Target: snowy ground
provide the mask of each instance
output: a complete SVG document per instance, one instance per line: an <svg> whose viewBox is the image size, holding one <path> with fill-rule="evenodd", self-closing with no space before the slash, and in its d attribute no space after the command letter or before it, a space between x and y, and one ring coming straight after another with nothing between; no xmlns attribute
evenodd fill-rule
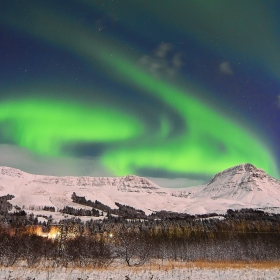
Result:
<svg viewBox="0 0 280 280"><path fill-rule="evenodd" d="M53 220L57 222L65 216L57 211L67 206L76 208L91 209L91 207L83 206L72 201L72 195L74 191L78 196L85 196L87 200L93 201L97 200L113 209L117 209L116 202L142 210L148 215L155 211L159 211L163 210L182 213L195 214L215 213L220 214L224 214L228 209L257 208L264 208L273 213L279 213L280 209L280 181L273 178L268 175L262 170L260 170L249 164L241 164L217 174L209 183L199 186L178 189L170 188L162 188L154 183L144 178L136 176L112 177L60 177L29 174L19 170L7 167L0 166L0 197L9 194L16 196L10 202L10 203L36 215L52 216ZM42 211L45 206L54 207L57 212ZM92 217L83 217L83 220L89 219Z"/></svg>
<svg viewBox="0 0 280 280"><path fill-rule="evenodd" d="M5 268L7 267L0 267L0 279L19 280L34 280L32 279L41 280L51 279L56 280L60 279L69 280L106 280L119 280L117 279L126 280L147 280L151 279L156 280L168 280L175 279L179 280L188 279L197 279L201 280L206 279L213 279L218 280L218 279L243 280L247 279L258 280L270 280L280 279L280 269L273 268L269 269L243 268L239 269L233 268L228 268L218 269L190 267L188 268L175 268L168 270L162 270L128 268L118 269L108 268L107 270L85 269L62 268L36 269L31 269L19 267Z"/></svg>

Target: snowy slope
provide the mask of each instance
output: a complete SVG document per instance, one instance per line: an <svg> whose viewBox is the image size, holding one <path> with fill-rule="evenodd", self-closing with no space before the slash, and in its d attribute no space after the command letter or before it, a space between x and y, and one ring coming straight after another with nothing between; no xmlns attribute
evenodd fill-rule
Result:
<svg viewBox="0 0 280 280"><path fill-rule="evenodd" d="M192 214L197 214L213 212L222 213L228 209L253 208L267 208L275 207L280 209L280 182L266 174L263 170L258 169L250 164L241 164L221 172L216 175L206 184L199 186L182 189L172 189L162 188L146 178L130 175L122 177L61 177L37 175L29 174L19 170L7 167L0 167L0 196L8 194L12 194L16 197L10 202L14 205L17 205L25 209L34 211L39 211L45 206L53 206L57 209L60 209L67 205L72 207L83 208L89 208L72 202L71 196L74 191L79 196L84 196L92 201L97 200L113 208L117 208L115 202L128 205L138 209L143 209L148 215L153 211L166 210L176 212L184 212Z"/></svg>
<svg viewBox="0 0 280 280"><path fill-rule="evenodd" d="M215 175L211 181L205 186L194 194L193 193L192 198L205 198L210 196L213 199L224 199L240 201L252 205L256 205L261 207L266 206L280 206L280 181L277 180L268 175L262 170L255 167L251 164L243 164L228 169Z"/></svg>
<svg viewBox="0 0 280 280"><path fill-rule="evenodd" d="M36 175L29 174L13 168L5 167L0 167L0 196L8 194L12 194L16 197L10 202L25 209L35 210L39 210L46 206L53 206L57 209L60 209L67 205L80 208L87 208L72 202L71 196L74 191L79 196L83 196L93 201L97 200L113 208L117 208L115 202L132 206L138 209L142 209L147 213L164 209L171 210L178 208L178 200L183 207L184 204L182 200L169 195L168 190L161 188L149 180L141 177L131 175L122 177L60 177ZM183 212L184 208L179 210Z"/></svg>
<svg viewBox="0 0 280 280"><path fill-rule="evenodd" d="M262 170L257 168L251 164L241 164L223 171L217 174L206 184L198 187L194 187L186 190L182 190L176 194L178 195L188 197L193 201L197 201L198 205L202 205L206 212L219 212L225 208L229 209L252 208L265 208L280 207L280 181L268 175Z"/></svg>

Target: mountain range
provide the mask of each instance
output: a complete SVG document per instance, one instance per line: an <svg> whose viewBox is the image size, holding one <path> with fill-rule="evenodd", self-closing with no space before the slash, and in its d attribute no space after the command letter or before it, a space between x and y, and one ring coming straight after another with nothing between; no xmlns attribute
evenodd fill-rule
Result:
<svg viewBox="0 0 280 280"><path fill-rule="evenodd" d="M17 206L26 211L46 215L47 211L43 211L44 206L50 207L54 207L56 211L51 213L54 218L58 220L64 217L62 213L57 211L67 206L79 209L91 209L92 207L81 205L72 201L72 193L84 197L88 200L97 201L114 209L118 208L116 203L133 207L142 210L147 214L163 210L182 213L194 214L215 213L220 214L224 213L229 209L237 209L248 208L261 209L270 212L280 212L280 181L268 175L262 170L257 168L251 164L241 164L223 171L215 175L208 183L198 186L177 189L167 188L162 188L146 178L130 175L122 177L73 177L69 176L61 177L38 175L29 174L20 170L8 167L0 167L0 197L9 194L16 196L9 202Z"/></svg>

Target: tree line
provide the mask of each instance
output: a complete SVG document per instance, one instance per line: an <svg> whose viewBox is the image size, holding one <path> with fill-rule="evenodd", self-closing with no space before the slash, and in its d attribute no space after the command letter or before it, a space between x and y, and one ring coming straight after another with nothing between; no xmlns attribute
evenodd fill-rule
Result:
<svg viewBox="0 0 280 280"><path fill-rule="evenodd" d="M0 265L12 266L20 261L26 261L28 266L33 267L43 262L51 266L80 266L105 267L115 261L121 260L130 266L141 265L148 262L152 259L165 260L188 261L204 260L209 261L274 261L280 259L280 246L279 242L280 232L280 220L278 215L267 216L261 213L257 214L249 211L251 218L246 217L246 211L242 213L237 211L229 212L223 220L198 218L191 220L129 220L118 218L113 218L100 221L91 220L83 223L80 219L64 220L57 224L46 225L45 229L37 225L28 225L15 228L10 225L1 225L0 232ZM40 231L53 232L57 235L52 239L41 237Z"/></svg>
<svg viewBox="0 0 280 280"><path fill-rule="evenodd" d="M280 260L280 215L266 213L262 211L252 209L230 210L224 215L214 218L214 214L202 215L177 215L171 212L162 211L145 219L127 219L123 216L115 216L109 215L101 220L91 220L83 222L78 218L66 219L54 224L51 217L44 223L40 223L34 214L28 214L22 210L9 213L11 209L6 202L0 215L0 265L10 266L15 265L19 262L25 261L29 267L33 267L41 263L51 266L60 266L105 267L116 261L123 260L128 266L141 265L153 259L166 260L194 261L198 260L215 261L271 261ZM132 209L120 204L119 209L123 207L123 211ZM0 200L8 202L10 197L6 196ZM162 218L152 219L153 216ZM66 211L73 211L71 207ZM52 238L44 237L48 235Z"/></svg>
<svg viewBox="0 0 280 280"><path fill-rule="evenodd" d="M81 209L83 208L77 209L72 207L66 206L64 208L59 211L65 214L68 214L76 216L92 216L99 217L99 211L93 208L91 210L87 209Z"/></svg>
<svg viewBox="0 0 280 280"><path fill-rule="evenodd" d="M93 209L97 209L103 212L106 212L108 216L112 215L113 214L118 216L121 217L129 219L142 219L147 218L144 211L142 210L136 209L133 207L126 205L121 204L115 201L115 205L119 208L117 209L113 209L97 200L94 201L88 200L83 196L78 196L74 191L71 197L73 202L83 205L92 207Z"/></svg>

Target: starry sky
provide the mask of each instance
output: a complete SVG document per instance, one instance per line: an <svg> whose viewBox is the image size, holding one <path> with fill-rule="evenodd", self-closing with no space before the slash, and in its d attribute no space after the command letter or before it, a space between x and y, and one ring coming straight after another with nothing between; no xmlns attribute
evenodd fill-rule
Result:
<svg viewBox="0 0 280 280"><path fill-rule="evenodd" d="M265 170L270 175L279 178L280 152L279 148L280 88L280 2L276 0L206 0L152 0L2 0L0 8L0 165L15 167L31 173L53 175L121 176L131 174L148 177L163 186L174 187L184 187L205 182L216 173L235 165L247 162Z"/></svg>

